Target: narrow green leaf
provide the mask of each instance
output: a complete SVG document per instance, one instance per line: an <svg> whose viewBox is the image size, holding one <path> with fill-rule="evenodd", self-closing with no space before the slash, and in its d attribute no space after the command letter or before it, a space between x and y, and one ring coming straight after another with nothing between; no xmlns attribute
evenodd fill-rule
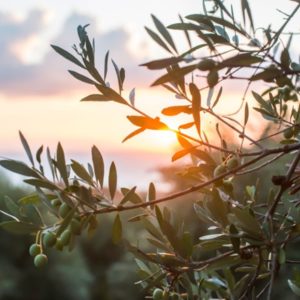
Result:
<svg viewBox="0 0 300 300"><path fill-rule="evenodd" d="M187 19L195 21L201 24L204 24L205 21L207 26L208 25L207 20L208 20L211 22L213 22L228 28L240 33L245 36L248 36L246 32L241 28L234 24L228 21L223 18L221 18L214 16L208 16L199 14L195 14L193 15L189 15L186 17Z"/></svg>
<svg viewBox="0 0 300 300"><path fill-rule="evenodd" d="M149 202L150 202L156 199L156 189L154 183L151 182L149 185L148 190L147 198Z"/></svg>
<svg viewBox="0 0 300 300"><path fill-rule="evenodd" d="M52 177L55 178L56 174L56 170L55 170L53 161L51 155L49 147L48 146L46 150L47 156L47 158L50 170L51 170Z"/></svg>
<svg viewBox="0 0 300 300"><path fill-rule="evenodd" d="M182 105L180 106L173 106L167 107L162 110L162 114L166 115L167 116L173 116L177 115L181 113L191 114L192 112L192 108L190 106L186 105Z"/></svg>
<svg viewBox="0 0 300 300"><path fill-rule="evenodd" d="M1 166L8 170L18 174L31 177L40 178L40 177L39 173L32 169L24 163L20 161L10 160L1 160L0 162L0 166Z"/></svg>
<svg viewBox="0 0 300 300"><path fill-rule="evenodd" d="M71 70L68 70L69 73L78 80L84 82L88 84L96 85L97 83L91 79L81 74Z"/></svg>
<svg viewBox="0 0 300 300"><path fill-rule="evenodd" d="M183 22L185 23L180 22L182 23L176 23L172 24L167 27L168 29L184 31L184 32L193 31L197 32L198 34L201 30L205 30L209 29L208 27L202 24L201 25L197 25L192 23Z"/></svg>
<svg viewBox="0 0 300 300"><path fill-rule="evenodd" d="M109 52L108 50L105 56L104 67L104 80L106 80L108 69L108 62L109 56Z"/></svg>
<svg viewBox="0 0 300 300"><path fill-rule="evenodd" d="M194 147L193 144L192 144L186 139L179 134L177 134L177 137L178 141L182 147L186 149L190 149Z"/></svg>
<svg viewBox="0 0 300 300"><path fill-rule="evenodd" d="M123 86L125 79L125 75L126 73L124 68L121 68L120 71L120 77L122 90L123 90Z"/></svg>
<svg viewBox="0 0 300 300"><path fill-rule="evenodd" d="M232 209L232 213L229 214L228 217L231 223L233 223L236 227L241 229L245 232L254 237L260 239L262 239L263 235L261 227L259 223L255 217L251 215L248 209L243 209L236 207Z"/></svg>
<svg viewBox="0 0 300 300"><path fill-rule="evenodd" d="M7 196L4 197L4 202L8 212L16 217L20 216L19 215L19 207L16 202L9 197Z"/></svg>
<svg viewBox="0 0 300 300"><path fill-rule="evenodd" d="M244 113L244 127L247 123L249 118L249 110L248 103L246 103Z"/></svg>
<svg viewBox="0 0 300 300"><path fill-rule="evenodd" d="M251 28L253 31L254 33L254 24L251 10L249 5L248 0L241 0L242 7L243 19L245 24L245 12L247 13Z"/></svg>
<svg viewBox="0 0 300 300"><path fill-rule="evenodd" d="M144 131L145 131L145 128L140 128L136 130L127 135L122 141L122 143L123 143L133 137L139 134Z"/></svg>
<svg viewBox="0 0 300 300"><path fill-rule="evenodd" d="M177 54L177 50L173 40L170 34L166 28L158 18L153 15L151 15L152 18L155 25L157 29L166 41Z"/></svg>
<svg viewBox="0 0 300 300"><path fill-rule="evenodd" d="M167 130L168 128L168 127L165 123L161 122L159 118L158 117L154 119L148 117L140 116L127 116L128 120L133 124L144 129L157 130Z"/></svg>
<svg viewBox="0 0 300 300"><path fill-rule="evenodd" d="M61 144L62 143L58 143L56 154L56 161L57 167L64 182L67 187L68 185L68 174L66 164L64 151Z"/></svg>
<svg viewBox="0 0 300 300"><path fill-rule="evenodd" d="M90 95L85 97L80 100L80 101L84 102L89 101L112 101L112 99L100 94L92 94Z"/></svg>
<svg viewBox="0 0 300 300"><path fill-rule="evenodd" d="M282 67L286 70L290 70L290 65L291 61L289 52L287 48L284 48L281 54L280 60L281 62Z"/></svg>
<svg viewBox="0 0 300 300"><path fill-rule="evenodd" d="M115 70L117 77L119 89L119 93L121 93L122 89L122 81L121 79L119 67L117 65L114 61L115 60L111 60Z"/></svg>
<svg viewBox="0 0 300 300"><path fill-rule="evenodd" d="M154 86L164 84L168 82L176 82L182 79L186 75L192 72L196 69L197 69L198 64L193 64L195 65L192 65L184 67L174 70L172 70L160 77L153 83L152 84L151 86Z"/></svg>
<svg viewBox="0 0 300 300"><path fill-rule="evenodd" d="M117 214L114 221L113 225L112 234L112 239L114 244L118 244L121 241L122 237L122 223L119 214Z"/></svg>
<svg viewBox="0 0 300 300"><path fill-rule="evenodd" d="M43 150L43 146L44 145L40 146L36 153L36 159L39 164L41 164L41 157Z"/></svg>
<svg viewBox="0 0 300 300"><path fill-rule="evenodd" d="M171 57L169 58L161 59L148 62L148 63L141 64L140 66L144 66L151 70L157 70L169 67L171 65L176 64L184 59L181 57Z"/></svg>
<svg viewBox="0 0 300 300"><path fill-rule="evenodd" d="M160 38L158 34L157 34L153 31L150 29L146 27L145 28L145 29L152 39L159 45L167 51L171 53L172 53L166 43Z"/></svg>
<svg viewBox="0 0 300 300"><path fill-rule="evenodd" d="M88 71L96 81L102 85L105 85L105 81L104 80L97 69L93 66L88 66Z"/></svg>
<svg viewBox="0 0 300 300"><path fill-rule="evenodd" d="M136 222L140 221L146 217L148 217L148 214L147 213L143 213L132 217L127 220L129 222Z"/></svg>
<svg viewBox="0 0 300 300"><path fill-rule="evenodd" d="M112 162L109 171L109 190L111 198L112 199L114 198L117 186L117 174L116 167L114 162Z"/></svg>
<svg viewBox="0 0 300 300"><path fill-rule="evenodd" d="M30 204L35 205L39 203L40 203L40 199L38 195L36 194L30 194L32 195L28 195L23 197L18 200L18 203L22 205L26 205Z"/></svg>
<svg viewBox="0 0 300 300"><path fill-rule="evenodd" d="M192 48L192 45L189 33L188 31L184 29L185 36L188 42L189 48ZM181 15L179 15L179 18L182 24L184 24L183 17L182 19Z"/></svg>
<svg viewBox="0 0 300 300"><path fill-rule="evenodd" d="M263 58L256 56L253 55L249 53L242 53L229 58L222 61L222 62L217 66L221 68L228 67L246 67L254 64L261 63L263 60Z"/></svg>
<svg viewBox="0 0 300 300"><path fill-rule="evenodd" d="M32 185L36 187L44 188L48 189L52 191L60 189L56 185L52 183L47 180L39 179L27 179L23 181L30 185Z"/></svg>
<svg viewBox="0 0 300 300"><path fill-rule="evenodd" d="M194 122L188 122L190 123L181 124L179 127L179 129L188 129L192 127L193 125L194 127Z"/></svg>
<svg viewBox="0 0 300 300"><path fill-rule="evenodd" d="M8 221L0 223L0 228L2 228L7 231L16 234L27 234L36 233L40 228L37 226L31 223L28 223L16 221Z"/></svg>
<svg viewBox="0 0 300 300"><path fill-rule="evenodd" d="M171 248L166 245L166 244L154 239L148 238L147 237L148 242L152 244L154 246L159 249L161 249L167 252L170 252L171 250Z"/></svg>
<svg viewBox="0 0 300 300"><path fill-rule="evenodd" d="M200 118L201 102L201 96L198 88L194 83L190 83L189 86L190 92L192 96L192 105L194 122L199 136L201 136L201 122Z"/></svg>
<svg viewBox="0 0 300 300"><path fill-rule="evenodd" d="M94 66L94 50L88 37L87 35L85 40L87 55L89 59L90 64L93 66Z"/></svg>
<svg viewBox="0 0 300 300"><path fill-rule="evenodd" d="M224 88L220 87L219 91L215 100L211 108L213 109L217 104L218 103L220 98L222 94L223 89Z"/></svg>
<svg viewBox="0 0 300 300"><path fill-rule="evenodd" d="M123 198L120 202L119 205L122 206L129 201L131 201L131 199L134 195L135 194L136 186L131 189L130 190L126 189L126 192Z"/></svg>
<svg viewBox="0 0 300 300"><path fill-rule="evenodd" d="M126 100L119 94L115 91L109 87L101 85L96 85L97 89L103 94L103 96L107 97L107 99L111 99L113 101L123 104L127 104Z"/></svg>
<svg viewBox="0 0 300 300"><path fill-rule="evenodd" d="M165 240L160 231L157 227L146 218L145 217L142 221L145 228L150 234L159 240L163 242L165 242Z"/></svg>
<svg viewBox="0 0 300 300"><path fill-rule="evenodd" d="M95 176L101 187L103 188L104 172L104 161L102 156L101 153L98 148L94 145L92 148L92 158L94 170Z"/></svg>
<svg viewBox="0 0 300 300"><path fill-rule="evenodd" d="M270 82L274 80L274 79L279 77L282 76L282 72L279 70L275 68L274 69L268 68L270 69L265 69L265 70L256 74L251 77L250 76L250 81L263 80L267 82Z"/></svg>
<svg viewBox="0 0 300 300"><path fill-rule="evenodd" d="M75 174L82 179L88 183L93 186L93 180L86 169L79 163L77 161L73 160L71 160L72 162L71 167Z"/></svg>
<svg viewBox="0 0 300 300"><path fill-rule="evenodd" d="M34 166L34 162L32 154L28 143L21 131L19 131L19 133L20 139L27 155L32 165L33 166Z"/></svg>
<svg viewBox="0 0 300 300"><path fill-rule="evenodd" d="M78 66L85 69L85 66L74 56L65 50L57 46L53 45L50 46L59 54L68 60L72 62Z"/></svg>
<svg viewBox="0 0 300 300"><path fill-rule="evenodd" d="M172 158L172 162L173 162L191 153L192 151L192 149L182 149L184 150L177 151L177 152L173 154ZM194 126L194 123L193 124Z"/></svg>
<svg viewBox="0 0 300 300"><path fill-rule="evenodd" d="M135 106L135 88L134 88L130 91L129 98L130 102L133 107Z"/></svg>

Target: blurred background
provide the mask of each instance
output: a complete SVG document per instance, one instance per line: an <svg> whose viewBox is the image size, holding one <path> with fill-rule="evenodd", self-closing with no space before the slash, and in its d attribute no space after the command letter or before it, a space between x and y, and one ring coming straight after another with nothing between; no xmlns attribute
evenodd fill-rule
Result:
<svg viewBox="0 0 300 300"><path fill-rule="evenodd" d="M68 76L67 70L74 68L52 51L49 44L54 44L70 50L72 45L77 42L76 29L78 25L90 24L88 33L95 38L97 63L102 71L105 52L110 49L111 56L118 64L126 69L126 78L124 95L128 95L132 88L136 88L136 105L156 117L162 108L174 102L174 96L159 88L149 89L150 85L159 74L137 66L144 62L167 55L151 41L145 32L143 26L153 27L150 14L154 14L166 25L178 21L178 14L184 15L200 12L202 8L201 1L195 0L182 1L178 0L150 1L126 0L97 1L93 0L79 1L67 0L63 1L15 0L0 3L0 156L26 160L18 135L18 130L22 131L34 151L42 144L54 150L58 141L62 142L68 156L84 163L90 160L89 149L94 144L101 150L108 166L112 160L116 161L120 185L128 187L137 184L142 192L150 181L156 183L160 192L172 191L192 184L188 178L184 179L177 175L181 165L175 163L170 167L171 157L176 147L175 137L154 132L147 132L123 144L122 139L134 129L125 118L130 112L113 104L79 103L80 99L95 91ZM36 270L28 253L29 246L33 241L33 237L13 236L1 230L0 235L0 300L92 299L119 300L144 298L139 287L133 283L138 280L132 256L119 247L112 244L111 237L112 216L99 218L99 229L92 238L82 237L74 251L70 253L49 252L51 262L44 270ZM280 8L288 12L295 5L290 1L251 1L255 22L265 26L272 22L274 28L278 27L284 18L275 8ZM0 201L7 195L16 200L29 191L20 178L3 171L0 174ZM190 230L197 234L204 229L188 208L184 210L175 203L173 209L181 210L182 217L189 213ZM288 288L284 277L293 270L288 269L283 275L275 299L285 299ZM143 234L138 225L126 228L127 236L138 237ZM233 85L224 93L227 99L238 96L238 89ZM187 47L182 36L175 36L178 45L183 49ZM256 177L253 173L251 178L243 176L239 181L255 183ZM237 180L235 184L238 196L243 197ZM269 173L265 175L262 184L269 184ZM283 169L283 161L276 168ZM258 195L262 201L267 195ZM237 100L231 107L239 104ZM124 215L124 220L130 216Z"/></svg>

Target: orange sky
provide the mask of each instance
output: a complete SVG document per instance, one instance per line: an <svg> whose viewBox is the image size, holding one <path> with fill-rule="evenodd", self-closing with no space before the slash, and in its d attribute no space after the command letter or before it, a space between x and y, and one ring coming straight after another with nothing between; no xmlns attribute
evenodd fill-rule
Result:
<svg viewBox="0 0 300 300"><path fill-rule="evenodd" d="M141 63L166 55L152 42L143 29L144 24L153 28L150 16L151 11L156 13L166 25L177 19L177 11L184 14L202 11L197 1L184 2L177 0L164 2L156 1L141 4L135 0L122 1L117 9L113 10L115 17L108 18L107 12L101 11L96 15L98 1L90 0L83 11L75 2L66 1L60 8L60 1L49 1L49 5L40 5L41 1L32 0L25 2L17 0L13 3L8 1L0 10L0 42L2 49L0 56L0 155L20 155L22 149L18 136L18 129L22 131L34 149L43 144L55 149L57 142L61 141L68 153L87 155L91 146L95 144L109 155L113 154L120 158L120 164L126 166L126 152L131 158L138 154L145 157L143 166L141 158L138 167L144 170L144 180L158 179L147 172L149 167L169 163L175 146L175 140L171 135L154 132L147 132L121 145L122 139L135 128L125 117L130 114L134 114L123 107L112 103L80 103L78 100L92 92L86 86L70 77L66 70L73 67L50 49L49 44L54 43L69 49L76 40L76 25L90 23L89 32L96 37L96 50L97 62L102 68L104 54L109 48L113 58L126 69L128 79L125 83L125 96L136 86L136 105L154 117L159 115L164 106L181 104L173 95L165 92L161 89L149 89L148 87L159 74L137 66ZM257 13L254 17L263 23L268 21L262 12L273 3L275 18L269 19L277 28L284 18L274 9L283 2L270 0L262 2L253 2ZM223 101L227 103L219 110L234 109L242 97L236 93L237 86L232 85L225 90ZM185 50L186 44L180 35L176 37L177 43ZM296 5L291 0L280 8L289 10ZM139 11L132 9L134 3L140 7ZM109 3L106 11L112 8ZM170 2L174 3L170 10ZM210 127L210 123L203 126Z"/></svg>

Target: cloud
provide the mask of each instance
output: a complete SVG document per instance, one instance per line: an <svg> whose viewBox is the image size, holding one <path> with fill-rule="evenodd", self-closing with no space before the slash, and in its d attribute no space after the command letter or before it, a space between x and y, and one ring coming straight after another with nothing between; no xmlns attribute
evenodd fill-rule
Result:
<svg viewBox="0 0 300 300"><path fill-rule="evenodd" d="M77 25L91 24L88 30L90 36L95 38L96 48L96 58L98 67L103 70L103 62L106 51L110 50L111 56L118 64L126 69L128 76L127 84L128 88L141 85L145 86L150 84L153 76L149 76L148 71L137 66L142 62L129 49L128 44L131 38L130 33L121 28L106 32L96 32L96 20L90 16L78 14L73 14L65 21L60 34L49 41L49 50L39 62L35 64L29 64L24 61L24 53L29 51L32 42L40 38L46 27L52 25L45 22L45 12L41 11L33 11L23 20L17 20L8 14L0 13L0 42L1 46L0 59L0 94L6 95L10 98L23 95L29 96L50 95L65 93L71 90L86 89L85 85L67 75L67 69L72 69L73 65L58 55L50 48L50 44L55 44L72 51L71 47L77 40L76 31Z"/></svg>

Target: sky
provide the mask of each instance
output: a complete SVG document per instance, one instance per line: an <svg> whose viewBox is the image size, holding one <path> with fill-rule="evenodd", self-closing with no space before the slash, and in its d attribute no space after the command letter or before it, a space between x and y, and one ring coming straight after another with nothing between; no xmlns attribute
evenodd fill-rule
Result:
<svg viewBox="0 0 300 300"><path fill-rule="evenodd" d="M106 51L110 50L111 56L118 64L126 69L126 81L124 95L128 95L132 88L136 88L136 105L154 116L159 114L162 107L174 103L174 96L158 88L148 88L158 74L137 66L144 62L166 55L145 33L144 26L153 27L150 14L154 14L167 25L178 21L178 14L183 16L193 13L202 12L201 0L154 0L150 1L126 0L87 0L83 1L73 0L60 1L56 0L16 0L2 2L0 6L0 43L1 47L0 58L0 155L9 157L24 158L17 131L21 130L35 150L42 144L48 145L54 150L58 141L62 142L68 155L78 157L85 161L92 145L97 145L109 159L119 163L124 184L134 184L135 174L144 179L141 184L145 185L146 181L159 180L153 171L158 166L169 164L175 145L175 137L149 132L122 144L122 139L135 128L127 121L126 116L133 113L112 103L80 103L80 99L93 92L91 88L71 78L66 70L74 67L61 58L50 48L50 44L55 44L70 50L76 39L76 26L90 24L88 32L95 37L97 62L101 69ZM263 1L250 1L256 22L264 26L272 22L274 29L283 22L283 15L276 10L276 6L289 13L296 4L288 0L265 0ZM185 45L182 36L176 38L180 45ZM228 98L235 94L234 88L227 93ZM291 27L300 25L295 22Z"/></svg>

